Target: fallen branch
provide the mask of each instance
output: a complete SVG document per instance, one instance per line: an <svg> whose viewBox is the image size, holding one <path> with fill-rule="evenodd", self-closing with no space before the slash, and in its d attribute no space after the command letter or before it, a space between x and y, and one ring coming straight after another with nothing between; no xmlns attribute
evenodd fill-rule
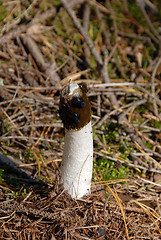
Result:
<svg viewBox="0 0 161 240"><path fill-rule="evenodd" d="M21 38L24 44L28 49L31 54L35 60L38 66L43 73L44 71L50 81L51 85L56 85L60 80L60 78L56 71L56 63L54 62L51 64L45 62L44 59L44 58L37 45L33 39L29 36L27 34L23 34L22 33Z"/></svg>

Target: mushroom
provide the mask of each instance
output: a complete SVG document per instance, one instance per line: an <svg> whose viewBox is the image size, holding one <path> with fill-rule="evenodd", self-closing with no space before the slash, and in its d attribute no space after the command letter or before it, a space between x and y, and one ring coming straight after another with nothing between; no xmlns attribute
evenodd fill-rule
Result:
<svg viewBox="0 0 161 240"><path fill-rule="evenodd" d="M91 122L91 108L89 100L86 94L84 89L77 84L72 82L64 88L61 93L59 110L60 116L64 125L65 129L64 149L61 167L61 182L63 185L65 190L70 194L72 198L81 198L85 195L90 193L92 175L93 165L93 138Z"/></svg>

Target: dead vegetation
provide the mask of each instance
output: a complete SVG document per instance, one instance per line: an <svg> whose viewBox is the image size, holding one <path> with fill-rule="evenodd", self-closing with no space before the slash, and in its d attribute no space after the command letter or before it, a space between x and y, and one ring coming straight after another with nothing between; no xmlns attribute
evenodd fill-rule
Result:
<svg viewBox="0 0 161 240"><path fill-rule="evenodd" d="M0 142L0 239L7 239L112 239L160 239L161 231L161 101L161 38L160 31L161 3L157 1L100 1L62 1L39 0L25 1L8 1L0 2L0 18L1 22L0 39ZM76 81L87 85L93 113L92 119L94 135L94 169L91 195L81 200L72 200L59 184L60 168L63 146L63 127L58 113L59 105L59 90L70 81Z"/></svg>

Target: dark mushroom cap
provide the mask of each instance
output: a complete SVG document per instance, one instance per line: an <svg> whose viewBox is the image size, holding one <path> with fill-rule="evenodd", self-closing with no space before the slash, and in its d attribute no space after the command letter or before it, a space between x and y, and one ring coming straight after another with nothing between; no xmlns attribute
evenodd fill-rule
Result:
<svg viewBox="0 0 161 240"><path fill-rule="evenodd" d="M62 90L60 98L59 113L65 128L69 130L79 130L90 122L91 118L91 108L89 100L84 90L79 87L79 85L73 82L68 85Z"/></svg>

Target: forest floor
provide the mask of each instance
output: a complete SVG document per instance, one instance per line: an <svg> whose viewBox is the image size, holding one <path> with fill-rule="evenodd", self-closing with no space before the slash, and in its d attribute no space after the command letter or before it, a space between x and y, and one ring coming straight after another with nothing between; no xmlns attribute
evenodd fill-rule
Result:
<svg viewBox="0 0 161 240"><path fill-rule="evenodd" d="M10 1L0 1L0 134L0 239L28 240L33 239L51 240L68 239L151 239L155 240L161 239L161 70L161 1L149 1L108 0L104 1L85 0L70 1L34 0ZM91 194L80 200L73 200L63 189L59 182L61 172L60 168L64 143L64 132L63 125L59 116L59 106L60 90L71 81L75 81L80 84L86 84L93 113L92 118L94 146L94 165Z"/></svg>

